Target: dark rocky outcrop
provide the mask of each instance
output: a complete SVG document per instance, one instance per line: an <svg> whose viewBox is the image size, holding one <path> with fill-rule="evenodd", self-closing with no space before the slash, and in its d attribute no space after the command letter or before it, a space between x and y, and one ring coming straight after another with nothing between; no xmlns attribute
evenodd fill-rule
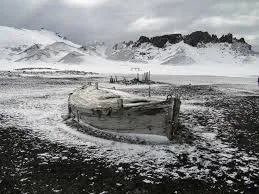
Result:
<svg viewBox="0 0 259 194"><path fill-rule="evenodd" d="M212 34L212 43L218 43L219 41L218 37L216 36L218 35Z"/></svg>
<svg viewBox="0 0 259 194"><path fill-rule="evenodd" d="M163 48L166 43L168 42L172 44L174 44L178 43L183 40L183 38L181 34L169 34L171 35L156 36L149 39L149 38L145 36L141 36L138 40L138 41L133 45L137 47L143 43L150 43L157 47L162 48Z"/></svg>
<svg viewBox="0 0 259 194"><path fill-rule="evenodd" d="M169 43L174 44L178 43L183 40L183 38L181 34L170 34L172 35L167 35Z"/></svg>
<svg viewBox="0 0 259 194"><path fill-rule="evenodd" d="M179 41L184 41L184 43L188 44L194 47L197 47L201 42L201 44L212 43L228 43L233 44L231 43L238 42L244 44L245 44L250 47L250 51L252 46L246 43L244 38L237 39L233 37L234 36L230 33L226 35L222 35L219 39L215 34L210 35L208 32L198 31L196 31L188 35L184 36L180 34L172 34L160 36L157 36L149 38L145 36L141 36L138 40L133 46L137 47L143 43L150 43L154 46L159 48L163 48L167 42L174 44L181 42Z"/></svg>
<svg viewBox="0 0 259 194"><path fill-rule="evenodd" d="M151 43L155 46L159 47L160 48L164 47L164 45L168 42L172 44L174 44L178 43L183 40L183 38L181 34L171 34L169 35L157 36L150 39Z"/></svg>
<svg viewBox="0 0 259 194"><path fill-rule="evenodd" d="M150 39L149 38L145 36L141 36L138 41L140 43L150 42Z"/></svg>
<svg viewBox="0 0 259 194"><path fill-rule="evenodd" d="M197 31L190 34L191 35L186 35L184 38L184 43L188 44L194 47L195 47L199 44L197 43L206 43L204 44L211 42L212 42L212 36L207 32Z"/></svg>
<svg viewBox="0 0 259 194"><path fill-rule="evenodd" d="M160 48L165 47L163 46L167 43L168 39L164 36L158 36L151 38L151 43L155 46Z"/></svg>
<svg viewBox="0 0 259 194"><path fill-rule="evenodd" d="M222 42L233 43L233 35L230 33L226 35L222 35L222 36L219 40L219 42Z"/></svg>
<svg viewBox="0 0 259 194"><path fill-rule="evenodd" d="M143 43L150 42L150 39L148 37L144 36L140 36L140 37L136 43L135 42L134 46L137 47Z"/></svg>
<svg viewBox="0 0 259 194"><path fill-rule="evenodd" d="M133 44L135 42L131 41L128 41L130 42L124 42L124 43L127 47Z"/></svg>
<svg viewBox="0 0 259 194"><path fill-rule="evenodd" d="M244 38L239 38L241 39L237 39L237 41L242 43L246 43Z"/></svg>

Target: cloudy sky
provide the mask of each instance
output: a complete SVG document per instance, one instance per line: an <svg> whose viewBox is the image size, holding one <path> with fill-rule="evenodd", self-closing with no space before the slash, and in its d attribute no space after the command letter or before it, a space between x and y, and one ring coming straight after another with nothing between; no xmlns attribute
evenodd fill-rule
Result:
<svg viewBox="0 0 259 194"><path fill-rule="evenodd" d="M42 27L53 31L60 32L78 42L83 42L96 40L107 41L136 40L140 34L150 36L168 33L179 33L186 34L198 30L207 31L219 35L230 32L239 37L244 37L250 44L259 46L259 0L0 0L0 25L13 26L23 28L38 29Z"/></svg>

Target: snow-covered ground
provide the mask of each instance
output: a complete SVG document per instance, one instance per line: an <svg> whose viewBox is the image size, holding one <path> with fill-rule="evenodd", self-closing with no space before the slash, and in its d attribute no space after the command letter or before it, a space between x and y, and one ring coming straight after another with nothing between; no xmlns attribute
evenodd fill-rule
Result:
<svg viewBox="0 0 259 194"><path fill-rule="evenodd" d="M133 74L146 72L151 70L151 74L170 75L204 75L219 76L242 77L254 77L258 76L259 72L259 64L245 64L241 65L231 64L214 64L192 65L187 67L185 66L161 66L157 64L139 64L127 62L110 61L102 58L89 57L88 62L79 65L73 64L49 63L23 63L17 62L1 61L0 70L5 71L11 71L18 68L54 68L60 70L74 70L81 71L94 72L108 74Z"/></svg>
<svg viewBox="0 0 259 194"><path fill-rule="evenodd" d="M159 184L161 177L169 177L173 180L182 179L191 179L208 181L214 184L221 182L222 176L229 188L240 182L246 186L257 188L255 180L259 175L259 153L255 152L248 152L219 137L219 130L225 128L227 133L232 128L231 124L227 121L223 109L205 105L212 100L209 91L215 92L215 99L219 94L228 97L228 94L223 94L217 93L225 89L219 85L213 86L213 89L206 89L208 86L203 86L196 92L187 91L187 95L183 93L183 103L181 111L182 116L181 123L187 128L194 138L191 144L187 142L157 145L144 145L130 144L107 140L91 136L65 124L60 115L67 114L67 100L68 94L78 87L84 84L89 80L89 76L74 79L57 77L56 79L43 77L20 77L18 74L6 73L1 73L1 84L0 113L11 119L5 119L1 121L0 128L16 127L21 130L25 129L30 131L33 136L70 147L74 147L78 150L89 160L97 159L105 161L108 166L116 167L119 171L123 171L122 164L129 164L132 168L137 170L145 183L154 184ZM171 89L165 90L165 86L153 86L153 91L161 95L165 95L166 91ZM127 91L143 91L143 88L131 86L127 87L120 88ZM201 118L209 119L204 126L200 121ZM47 157L46 160L51 159L48 153L38 157ZM234 162L238 163L234 168L230 165ZM204 94L198 94L199 92L204 90ZM247 90L251 93L256 92ZM237 95L242 93L240 90ZM190 94L192 98L188 97Z"/></svg>

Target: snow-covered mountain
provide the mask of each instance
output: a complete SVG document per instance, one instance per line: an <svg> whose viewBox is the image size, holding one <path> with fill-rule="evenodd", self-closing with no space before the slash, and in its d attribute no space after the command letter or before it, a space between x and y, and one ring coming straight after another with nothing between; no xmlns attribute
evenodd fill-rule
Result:
<svg viewBox="0 0 259 194"><path fill-rule="evenodd" d="M87 57L90 54L87 49L83 49L83 47L68 40L60 35L59 34L42 29L43 30L33 30L19 29L8 27L0 26L0 59L4 60L17 62L36 63L40 62L53 63L80 63L84 61L83 57ZM78 57L82 57L81 61Z"/></svg>
<svg viewBox="0 0 259 194"><path fill-rule="evenodd" d="M135 42L132 41L115 44L109 52L107 58L113 60L148 63L166 65L184 65L212 63L225 63L229 64L236 63L242 64L255 62L258 57L257 53L251 50L251 46L245 42L243 38L239 39L233 38L232 34L224 35L220 38L215 35L211 35L206 32L197 31L189 35L184 36L180 34L175 34L159 36L150 38L142 36Z"/></svg>
<svg viewBox="0 0 259 194"><path fill-rule="evenodd" d="M229 34L219 38L206 32L197 31L188 35L175 34L152 37L150 38L142 36L136 41L124 42L109 46L102 42L93 42L82 45L76 44L63 37L59 34L45 30L30 30L7 27L0 26L0 55L1 69L10 70L18 67L51 67L82 70L109 73L132 73L132 69L140 69L143 71L151 70L155 73L172 74L204 74L209 75L218 73L222 75L239 74L254 75L258 74L259 70L258 64L259 60L259 55L251 49L251 46L245 42L244 38L238 39Z"/></svg>

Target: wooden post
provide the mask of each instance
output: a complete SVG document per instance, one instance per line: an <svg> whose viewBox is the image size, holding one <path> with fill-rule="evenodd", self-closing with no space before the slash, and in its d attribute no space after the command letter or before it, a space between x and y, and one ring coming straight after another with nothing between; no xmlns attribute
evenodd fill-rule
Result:
<svg viewBox="0 0 259 194"><path fill-rule="evenodd" d="M137 73L137 81L139 81L139 73Z"/></svg>
<svg viewBox="0 0 259 194"><path fill-rule="evenodd" d="M148 89L149 97L151 97L151 88L149 84L149 91Z"/></svg>
<svg viewBox="0 0 259 194"><path fill-rule="evenodd" d="M121 98L117 100L118 106L119 109L123 109L123 98L122 100Z"/></svg>
<svg viewBox="0 0 259 194"><path fill-rule="evenodd" d="M80 121L80 117L78 109L77 111L77 121L79 124Z"/></svg>
<svg viewBox="0 0 259 194"><path fill-rule="evenodd" d="M148 82L149 81L151 80L151 75L149 70Z"/></svg>
<svg viewBox="0 0 259 194"><path fill-rule="evenodd" d="M70 93L68 99L68 118L70 118L72 113L72 109L70 103L70 101L71 95L74 93Z"/></svg>
<svg viewBox="0 0 259 194"><path fill-rule="evenodd" d="M169 131L168 138L171 140L173 137L176 131L178 130L179 126L179 119L180 107L181 103L180 98L179 96L176 96L173 101L172 105L172 109L169 110Z"/></svg>
<svg viewBox="0 0 259 194"><path fill-rule="evenodd" d="M97 90L99 89L98 84L98 82L97 83L96 81L95 86Z"/></svg>

